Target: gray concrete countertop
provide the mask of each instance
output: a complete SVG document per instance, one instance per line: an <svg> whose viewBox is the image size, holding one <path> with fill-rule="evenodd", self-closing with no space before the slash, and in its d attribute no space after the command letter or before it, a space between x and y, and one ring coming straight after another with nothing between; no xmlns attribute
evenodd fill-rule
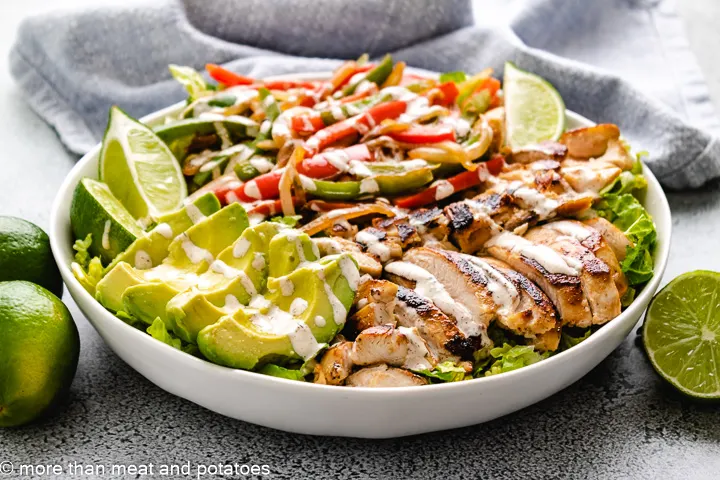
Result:
<svg viewBox="0 0 720 480"><path fill-rule="evenodd" d="M473 427L395 440L372 441L292 435L224 418L160 390L113 355L66 293L65 299L80 329L82 344L79 368L69 398L59 413L44 422L19 429L0 431L0 461L36 464L77 464L106 466L105 474L64 478L111 478L111 465L172 464L212 465L233 463L267 465L275 478L689 478L717 478L720 467L720 414L717 406L691 402L674 393L654 372L632 336L586 377L553 397L505 418ZM0 69L0 136L3 186L0 190L0 213L24 217L46 229L52 197L76 159L65 152L52 130L27 108L4 68ZM720 270L717 234L720 223L720 189L717 182L698 191L668 194L673 213L674 239L665 282L686 270L701 269ZM720 65L716 62L720 5L716 0L689 0L680 2L691 40L716 101L720 100ZM0 54L5 58L21 16L59 4L88 4L91 0L23 0L4 7L0 22Z"/></svg>

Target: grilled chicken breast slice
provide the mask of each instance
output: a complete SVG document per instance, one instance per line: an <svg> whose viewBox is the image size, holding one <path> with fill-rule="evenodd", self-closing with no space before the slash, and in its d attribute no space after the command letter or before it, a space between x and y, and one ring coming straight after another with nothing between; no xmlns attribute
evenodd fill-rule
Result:
<svg viewBox="0 0 720 480"><path fill-rule="evenodd" d="M398 285L386 280L382 280L370 279L360 284L356 294L354 304L357 310L350 318L348 323L353 326L356 332L360 332L368 328L375 326L388 324L395 325L394 312Z"/></svg>
<svg viewBox="0 0 720 480"><path fill-rule="evenodd" d="M597 217L582 222L599 232L607 244L613 251L618 261L622 262L626 256L627 248L632 246L632 243L623 232L609 221L601 217Z"/></svg>
<svg viewBox="0 0 720 480"><path fill-rule="evenodd" d="M416 386L427 385L428 381L424 378L409 371L398 368L389 367L385 364L372 367L364 368L359 370L348 377L345 385L355 387L393 387Z"/></svg>
<svg viewBox="0 0 720 480"><path fill-rule="evenodd" d="M619 128L613 124L599 124L589 127L579 128L567 131L561 137L559 142L567 147L567 152L569 157L584 159L595 158L599 157L605 154L608 147L608 143L612 140L619 140L620 134Z"/></svg>
<svg viewBox="0 0 720 480"><path fill-rule="evenodd" d="M520 149L515 149L508 157L508 162L513 163L528 164L539 161L548 160L553 160L559 162L565 159L569 149L563 144L555 142L543 142L543 143Z"/></svg>
<svg viewBox="0 0 720 480"><path fill-rule="evenodd" d="M321 256L324 256L341 253L349 253L357 262L361 273L370 275L373 277L379 277L382 272L382 266L375 256L364 252L361 246L354 242L340 237L321 237L317 238L313 238L313 242L318 246Z"/></svg>
<svg viewBox="0 0 720 480"><path fill-rule="evenodd" d="M581 244L576 238L563 234L548 225L531 228L526 234L525 238L535 243L549 247L576 264L583 292L592 315L592 324L603 324L619 315L621 311L620 297L613 278L613 273L608 265L597 257L592 251Z"/></svg>
<svg viewBox="0 0 720 480"><path fill-rule="evenodd" d="M352 358L352 352L353 342L343 341L330 347L323 355L319 363L315 366L314 373L314 383L333 385L342 385L347 377L351 374L353 365Z"/></svg>
<svg viewBox="0 0 720 480"><path fill-rule="evenodd" d="M513 309L506 312L499 312L498 321L502 327L519 335L532 339L540 338L547 334L552 337L552 332L559 332L560 323L553 304L537 285L520 273L512 269L507 263L491 257L482 257L475 261L481 261L488 265L504 276L507 280L513 284L518 294L518 300ZM557 345L549 350L557 349Z"/></svg>
<svg viewBox="0 0 720 480"><path fill-rule="evenodd" d="M597 193L616 179L621 174L622 169L611 163L603 161L590 161L569 159L564 161L560 169L560 174L575 191L582 192L588 192Z"/></svg>
<svg viewBox="0 0 720 480"><path fill-rule="evenodd" d="M494 317L495 306L491 298L478 287L478 283L473 283L472 277L476 275L475 282L481 282L480 276L477 271L461 258L456 258L453 252L420 247L409 250L403 258L404 262L395 262L386 266L386 272L415 281L414 289L420 295L428 298L442 311L454 319L459 330L468 337L481 337L485 343L487 327Z"/></svg>
<svg viewBox="0 0 720 480"><path fill-rule="evenodd" d="M415 327L426 342L430 351L440 362L449 361L457 362L461 359L471 360L473 352L481 347L461 333L454 320L447 316L428 299L419 295L413 290L400 286L397 291L397 299L394 312L397 324L404 327Z"/></svg>
<svg viewBox="0 0 720 480"><path fill-rule="evenodd" d="M614 282L620 296L622 297L627 290L628 284L617 257L614 251L604 239L600 231L587 224L574 220L560 220L562 221L551 222L543 226L564 235L574 238L590 251L610 268ZM624 237L624 234L611 224L610 225L614 228Z"/></svg>
<svg viewBox="0 0 720 480"><path fill-rule="evenodd" d="M394 327L389 324L369 328L361 332L354 341L352 352L352 360L355 365L371 365L381 363L414 370L425 369L430 369L437 364L437 360L429 350L426 342L420 335L416 328L410 327Z"/></svg>
<svg viewBox="0 0 720 480"><path fill-rule="evenodd" d="M566 258L547 246L536 244L527 239L509 232L503 232L490 240L486 245L487 252L493 257L503 261L515 270L534 282L548 297L555 306L563 325L588 326L592 324L592 315L581 286L579 266L579 262Z"/></svg>
<svg viewBox="0 0 720 480"><path fill-rule="evenodd" d="M377 257L383 263L390 261L392 259L402 257L403 252L402 243L399 238L390 236L382 229L375 227L368 227L358 232L355 236L355 241L363 247L364 251Z"/></svg>

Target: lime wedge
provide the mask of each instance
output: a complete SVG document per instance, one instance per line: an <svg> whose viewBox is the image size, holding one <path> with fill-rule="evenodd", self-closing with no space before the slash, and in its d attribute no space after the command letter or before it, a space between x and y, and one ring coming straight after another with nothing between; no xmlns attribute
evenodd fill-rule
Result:
<svg viewBox="0 0 720 480"><path fill-rule="evenodd" d="M720 399L720 273L700 270L681 275L673 280L654 297L648 309L643 328L643 341L650 360L657 372L680 391L692 397L710 399Z"/></svg>
<svg viewBox="0 0 720 480"><path fill-rule="evenodd" d="M507 144L513 148L520 148L546 141L558 140L565 129L565 105L559 93L549 82L534 74L518 69L514 64L506 62L504 72L503 88L506 117L506 124Z"/></svg>
<svg viewBox="0 0 720 480"><path fill-rule="evenodd" d="M70 210L71 226L76 239L85 239L88 234L92 234L92 243L88 252L93 256L100 256L104 264L108 263L137 239L144 234L143 230L122 204L114 197L107 185L89 178L83 178L78 184L74 192Z"/></svg>
<svg viewBox="0 0 720 480"><path fill-rule="evenodd" d="M104 181L118 200L123 204L134 218L140 219L149 224L153 218L180 209L187 194L187 187L179 164L166 144L162 142L150 128L131 118L117 107L113 107L110 112L109 121L100 154L99 169L100 179Z"/></svg>

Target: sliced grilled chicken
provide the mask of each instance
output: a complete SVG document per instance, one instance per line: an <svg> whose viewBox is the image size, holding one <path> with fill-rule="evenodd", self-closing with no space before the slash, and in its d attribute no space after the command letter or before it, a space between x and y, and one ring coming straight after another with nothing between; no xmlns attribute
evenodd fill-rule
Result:
<svg viewBox="0 0 720 480"><path fill-rule="evenodd" d="M632 243L623 232L609 221L601 217L591 218L582 222L598 231L602 236L605 241L613 251L618 261L622 262L625 258L628 247L632 246Z"/></svg>
<svg viewBox="0 0 720 480"><path fill-rule="evenodd" d="M447 316L428 299L419 295L413 290L400 286L397 291L397 299L394 312L398 325L405 327L415 327L426 342L431 353L441 362L449 360L455 362L461 359L471 360L473 352L481 347L461 333L458 329L454 320Z"/></svg>
<svg viewBox="0 0 720 480"><path fill-rule="evenodd" d="M372 367L364 368L359 370L348 377L346 385L354 387L392 387L415 386L427 385L428 383L426 379L409 371L398 368L393 368L386 365L379 365Z"/></svg>
<svg viewBox="0 0 720 480"><path fill-rule="evenodd" d="M608 265L597 257L592 251L581 244L576 238L560 233L548 224L530 229L526 234L525 238L535 243L549 247L576 265L583 291L592 315L592 324L603 324L619 315L621 310L620 296L614 282L613 273Z"/></svg>
<svg viewBox="0 0 720 480"><path fill-rule="evenodd" d="M506 263L491 257L483 257L475 260L476 264L481 262L489 266L502 275L513 285L518 295L516 302L498 301L514 307L499 311L498 321L502 327L516 334L532 339L538 339L553 336L554 332L559 332L560 323L552 303L537 285L520 273L514 270ZM491 292L501 297L507 295L508 288L503 286L496 278L497 286L490 286ZM553 348L542 348L546 350L555 350L557 345ZM553 342L549 342L551 347Z"/></svg>
<svg viewBox="0 0 720 480"><path fill-rule="evenodd" d="M467 337L478 337L483 344L487 343L486 330L494 315L494 303L474 286L465 285L469 276L473 274L473 269L459 267L447 258L451 252L422 247L409 250L402 262L394 262L386 266L386 273L406 280L406 288L412 288L421 296L430 300L444 313L454 319L459 330ZM461 266L466 267L467 262L460 262Z"/></svg>
<svg viewBox="0 0 720 480"><path fill-rule="evenodd" d="M628 288L628 284L614 250L609 246L600 232L596 229L579 221L571 220L560 220L562 221L550 222L542 227L554 230L560 234L574 238L585 247L592 251L595 256L606 264L610 268L614 282L620 296L624 294ZM624 238L624 234L616 229L621 234Z"/></svg>
<svg viewBox="0 0 720 480"><path fill-rule="evenodd" d="M347 377L351 374L353 365L352 358L352 352L353 342L343 341L330 347L323 355L319 363L315 366L314 373L314 383L333 385L342 385Z"/></svg>
<svg viewBox="0 0 720 480"><path fill-rule="evenodd" d="M350 254L357 262L361 273L370 275L373 277L379 277L382 272L382 266L375 255L364 253L361 246L354 242L340 237L321 237L317 238L313 238L313 242L317 245L322 257L323 256L346 252Z"/></svg>
<svg viewBox="0 0 720 480"><path fill-rule="evenodd" d="M532 338L530 343L535 347L535 349L542 352L547 351L554 351L558 349L560 343L561 337L561 328L557 328L544 333L539 334Z"/></svg>
<svg viewBox="0 0 720 480"><path fill-rule="evenodd" d="M355 299L356 313L351 316L348 323L353 326L358 333L370 327L381 325L395 325L394 311L398 286L390 281L371 279L360 284Z"/></svg>
<svg viewBox="0 0 720 480"><path fill-rule="evenodd" d="M403 248L402 243L398 237L389 236L386 231L375 227L368 227L358 232L355 236L355 241L363 247L365 251L375 256L383 263L390 261L392 259L402 257Z"/></svg>
<svg viewBox="0 0 720 480"><path fill-rule="evenodd" d="M450 223L452 240L462 252L471 254L479 251L490 238L501 230L500 226L504 225L511 230L523 224L534 221L535 217L531 212L519 208L513 205L511 196L506 193L482 195L471 200L464 200L448 205L444 211Z"/></svg>
<svg viewBox="0 0 720 480"><path fill-rule="evenodd" d="M580 276L581 262L558 253L548 246L536 244L524 238L509 232L503 232L490 240L486 245L487 252L494 257L505 262L513 269L525 276L538 285L556 307L563 325L588 326L592 324L592 315L581 286Z"/></svg>
<svg viewBox="0 0 720 480"><path fill-rule="evenodd" d="M508 162L513 163L528 164L539 161L546 160L553 160L559 162L565 159L569 149L563 144L555 142L543 142L543 143L520 149L513 150L508 157Z"/></svg>
<svg viewBox="0 0 720 480"><path fill-rule="evenodd" d="M623 170L612 163L598 160L592 161L568 159L563 162L560 170L560 174L574 190L581 192L590 192L597 193L616 179Z"/></svg>
<svg viewBox="0 0 720 480"><path fill-rule="evenodd" d="M427 344L414 327L394 327L390 325L382 325L365 329L358 335L353 345L352 358L355 365L371 365L381 363L415 370L424 369L430 369L438 362L429 350Z"/></svg>
<svg viewBox="0 0 720 480"><path fill-rule="evenodd" d="M613 140L619 140L620 134L619 128L613 124L600 124L589 127L579 128L567 131L561 137L559 142L567 147L568 156L574 158L586 159L599 157L605 154L607 150L609 142Z"/></svg>

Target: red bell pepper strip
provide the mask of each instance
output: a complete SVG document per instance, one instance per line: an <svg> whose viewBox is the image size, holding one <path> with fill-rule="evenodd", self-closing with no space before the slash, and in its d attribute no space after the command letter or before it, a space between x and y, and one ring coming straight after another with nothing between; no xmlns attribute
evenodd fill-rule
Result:
<svg viewBox="0 0 720 480"><path fill-rule="evenodd" d="M317 88L318 84L316 82L300 81L265 81L265 82L252 85L252 87L257 88L266 88L269 90L287 90L296 88L313 89Z"/></svg>
<svg viewBox="0 0 720 480"><path fill-rule="evenodd" d="M247 213L250 214L259 214L267 216L282 214L282 209L281 200L267 200L259 202L250 208ZM301 204L300 199L296 197L292 197L293 202L296 207Z"/></svg>
<svg viewBox="0 0 720 480"><path fill-rule="evenodd" d="M325 124L320 113L312 113L295 116L291 118L291 128L296 132L302 135L307 134L315 133L315 132L324 128Z"/></svg>
<svg viewBox="0 0 720 480"><path fill-rule="evenodd" d="M206 69L209 75L218 82L226 86L250 85L255 82L252 78L240 75L215 64L207 64Z"/></svg>
<svg viewBox="0 0 720 480"><path fill-rule="evenodd" d="M442 98L437 101L438 104L447 105L453 105L455 102L459 93L457 86L453 81L449 81L444 83L443 83L436 87L442 94Z"/></svg>
<svg viewBox="0 0 720 480"><path fill-rule="evenodd" d="M431 203L441 200L454 193L479 185L487 179L488 169L481 166L474 171L466 171L445 180L440 180L440 182L446 182L453 187L449 194L444 194L438 198L438 190L439 186L437 183L418 193L408 196L395 199L393 202L398 207L410 209L418 208Z"/></svg>
<svg viewBox="0 0 720 480"><path fill-rule="evenodd" d="M373 106L365 112L357 116L338 122L319 131L307 140L306 145L308 154L313 155L334 143L349 136L359 133L365 133L378 124L387 119L395 118L405 112L407 107L407 103L403 101L391 101Z"/></svg>
<svg viewBox="0 0 720 480"><path fill-rule="evenodd" d="M428 144L437 143L449 140L454 141L456 140L454 129L448 125L433 126L419 125L413 125L406 130L387 133L392 138L401 142L417 144Z"/></svg>
<svg viewBox="0 0 720 480"><path fill-rule="evenodd" d="M322 153L305 159L297 165L297 172L311 178L320 179L329 177L337 174L342 171L325 158L325 154ZM371 162L374 160L374 156L365 144L357 144L347 148L332 152L343 156L343 161L346 157L348 162L354 160L358 161Z"/></svg>
<svg viewBox="0 0 720 480"><path fill-rule="evenodd" d="M218 198L228 204L238 201L247 203L259 200L265 200L278 198L279 194L279 186L280 178L285 168L281 168L276 170L263 174L235 188L229 189L225 188L219 189L214 192Z"/></svg>

